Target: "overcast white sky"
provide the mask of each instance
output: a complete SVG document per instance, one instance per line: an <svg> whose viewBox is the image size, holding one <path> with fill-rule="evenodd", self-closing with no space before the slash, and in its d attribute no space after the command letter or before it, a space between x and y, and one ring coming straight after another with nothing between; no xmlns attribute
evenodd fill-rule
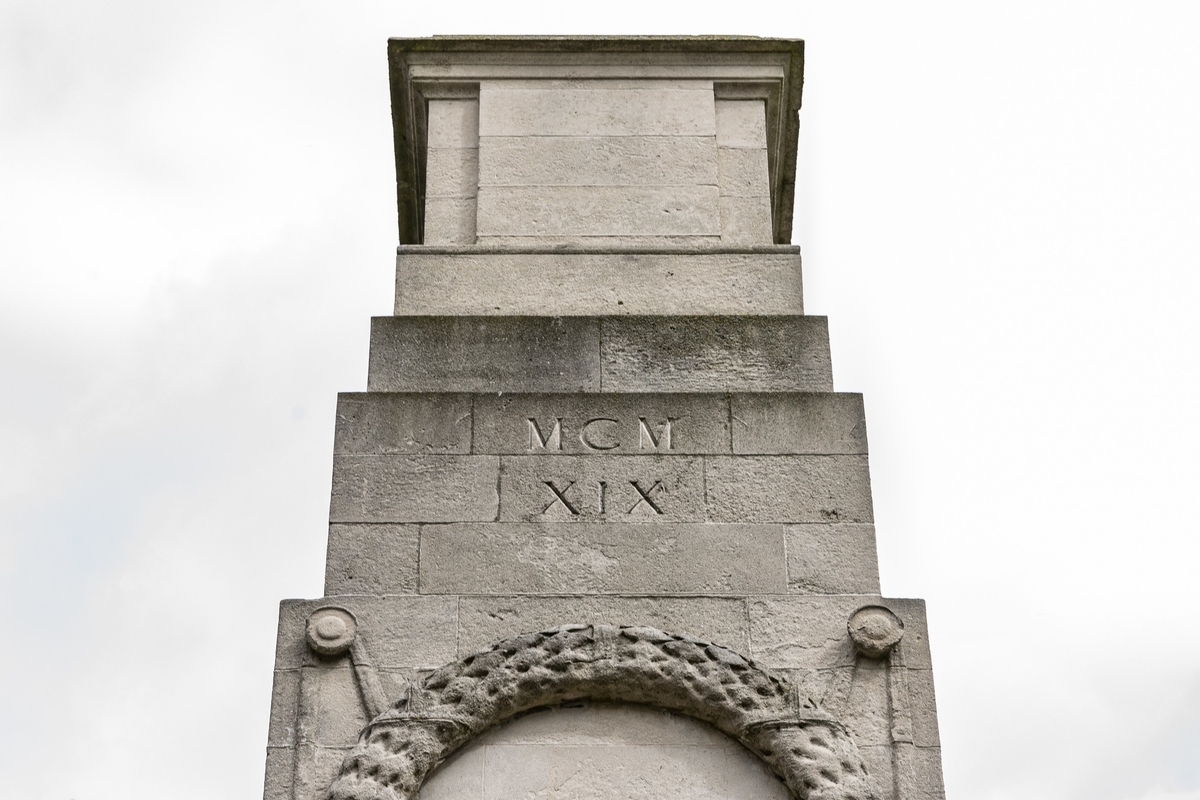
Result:
<svg viewBox="0 0 1200 800"><path fill-rule="evenodd" d="M1200 2L890 2L316 3L0 0L0 773L5 797L33 800L140 800L260 797L278 600L321 595L335 392L365 388L369 316L390 313L396 231L385 38L439 33L749 34L807 39L795 241L804 247L808 312L829 315L838 389L866 393L884 594L928 599L948 790L953 800L1200 800L1200 552L1196 520L1200 322Z"/></svg>

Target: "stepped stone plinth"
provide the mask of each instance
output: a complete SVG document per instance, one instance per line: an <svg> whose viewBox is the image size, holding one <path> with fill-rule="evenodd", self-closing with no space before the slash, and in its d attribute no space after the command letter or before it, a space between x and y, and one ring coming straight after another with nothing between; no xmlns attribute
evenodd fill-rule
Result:
<svg viewBox="0 0 1200 800"><path fill-rule="evenodd" d="M394 315L372 320L367 390L338 397L324 598L285 601L281 607L265 798L271 800L587 798L593 800L675 797L917 800L942 797L940 752L923 602L880 596L863 398L834 391L826 319L803 314L800 250L790 244L803 48L798 40L707 38L432 38L389 42L400 235Z"/></svg>

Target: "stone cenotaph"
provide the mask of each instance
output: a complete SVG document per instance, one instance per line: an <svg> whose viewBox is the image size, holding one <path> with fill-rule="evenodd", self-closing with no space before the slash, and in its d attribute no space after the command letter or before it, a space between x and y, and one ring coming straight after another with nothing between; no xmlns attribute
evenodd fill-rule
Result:
<svg viewBox="0 0 1200 800"><path fill-rule="evenodd" d="M702 797L717 800L912 800L943 797L934 692L923 602L880 597L862 397L834 391L826 319L803 312L800 249L790 244L803 57L801 41L746 38L439 38L389 41L399 221L394 315L372 320L367 391L338 396L324 598L281 603L265 790L267 800L658 800Z"/></svg>

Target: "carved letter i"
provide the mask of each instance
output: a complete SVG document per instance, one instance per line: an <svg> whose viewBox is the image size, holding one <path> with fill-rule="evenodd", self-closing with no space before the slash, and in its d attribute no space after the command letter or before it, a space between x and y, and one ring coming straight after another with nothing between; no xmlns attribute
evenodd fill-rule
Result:
<svg viewBox="0 0 1200 800"><path fill-rule="evenodd" d="M598 485L598 508L599 514L605 514L605 504L606 482L600 481Z"/></svg>

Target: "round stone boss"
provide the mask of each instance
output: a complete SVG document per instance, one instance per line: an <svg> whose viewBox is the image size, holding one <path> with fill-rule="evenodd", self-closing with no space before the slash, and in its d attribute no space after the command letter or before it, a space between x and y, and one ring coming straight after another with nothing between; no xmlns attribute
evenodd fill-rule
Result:
<svg viewBox="0 0 1200 800"><path fill-rule="evenodd" d="M347 651L356 637L358 624L353 614L344 608L333 606L318 608L309 615L306 630L306 639L311 649L323 655L338 655Z"/></svg>
<svg viewBox="0 0 1200 800"><path fill-rule="evenodd" d="M888 608L876 605L870 605L859 608L850 616L848 623L849 634L858 652L868 657L877 659L887 655L903 636L904 626L901 620Z"/></svg>

